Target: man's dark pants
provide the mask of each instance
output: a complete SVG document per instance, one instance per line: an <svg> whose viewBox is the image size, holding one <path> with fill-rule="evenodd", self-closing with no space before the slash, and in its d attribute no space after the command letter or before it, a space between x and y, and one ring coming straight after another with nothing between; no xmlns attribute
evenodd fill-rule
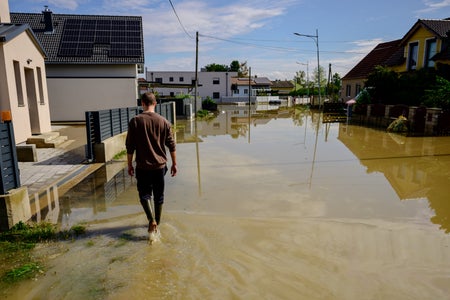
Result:
<svg viewBox="0 0 450 300"><path fill-rule="evenodd" d="M162 206L164 202L164 192L165 184L164 177L167 171L167 166L161 169L151 170L136 169L137 188L139 195L140 202L146 214L149 224L155 220L159 225L161 216ZM155 210L155 218L153 219L151 207L150 202L152 194L153 195Z"/></svg>

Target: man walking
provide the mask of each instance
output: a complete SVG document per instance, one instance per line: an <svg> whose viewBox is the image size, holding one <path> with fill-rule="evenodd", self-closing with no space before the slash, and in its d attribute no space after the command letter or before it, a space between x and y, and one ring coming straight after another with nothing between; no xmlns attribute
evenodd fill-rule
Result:
<svg viewBox="0 0 450 300"><path fill-rule="evenodd" d="M164 177L168 169L166 165L167 160L166 147L168 148L172 161L171 172L171 176L177 175L176 146L171 129L171 125L166 119L155 112L156 103L157 105L155 94L148 92L142 95L141 101L143 112L130 120L126 140L126 144L128 167L128 174L131 176L136 176L137 186L140 202L146 214L149 223L148 232L156 232L161 219L162 206L164 202ZM155 213L155 217L153 218L150 201L153 194ZM133 167L133 156L136 152L135 160L136 164L136 168Z"/></svg>

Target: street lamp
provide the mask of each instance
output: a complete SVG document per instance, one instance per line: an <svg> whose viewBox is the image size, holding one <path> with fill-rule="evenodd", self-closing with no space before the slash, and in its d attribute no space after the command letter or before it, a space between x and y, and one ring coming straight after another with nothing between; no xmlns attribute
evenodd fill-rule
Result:
<svg viewBox="0 0 450 300"><path fill-rule="evenodd" d="M314 40L317 50L317 55L318 73L318 86L319 92L318 90L319 100L319 110L321 107L321 94L320 75L320 70L319 51L319 42L318 29L316 29L316 35L305 35L307 34L293 33L298 36L308 37Z"/></svg>

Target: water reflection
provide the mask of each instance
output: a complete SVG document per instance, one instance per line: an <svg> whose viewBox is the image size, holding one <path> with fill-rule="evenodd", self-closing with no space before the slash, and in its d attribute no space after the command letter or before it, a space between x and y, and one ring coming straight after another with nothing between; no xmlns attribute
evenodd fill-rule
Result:
<svg viewBox="0 0 450 300"><path fill-rule="evenodd" d="M46 276L14 290L18 299L47 294L52 298L89 298L91 290L102 290L101 299L146 299L150 290L155 299L174 298L199 299L203 298L352 299L394 298L399 299L445 299L450 292L448 284L450 260L448 249L450 244L448 196L449 192L450 138L408 138L390 135L382 131L339 123L322 123L321 113L300 107L290 108L223 106L216 118L199 122L179 121L177 154L180 173L175 178L167 177L166 200L161 228L163 242L158 245L146 246L146 220L139 203L134 180L127 175L125 162L109 163L73 188L60 194L59 199L51 189L40 203L41 207L53 197L59 222L64 226L88 222L88 234L65 245L69 251L52 255L51 268Z"/></svg>
<svg viewBox="0 0 450 300"><path fill-rule="evenodd" d="M289 199L303 195L315 201L311 208L315 215L324 217L379 218L417 218L417 214L423 214L422 200L428 200L428 207L434 212L428 218L446 233L450 233L450 204L446 198L450 191L449 183L450 173L450 139L446 137L407 138L368 128L343 123L321 124L321 115L304 107L291 108L268 105L263 107L233 106L222 106L216 118L195 123L188 120L177 134L178 145L195 142L197 196L189 192L194 177L180 178L187 198L180 209L175 203L168 207L178 210L197 210L199 201L214 196L203 209L213 212L230 213L236 208L232 203L244 198L248 206L261 205L257 195L274 193ZM105 166L59 198L58 221L66 226L82 221L120 215L120 210L110 213L120 203L123 214L139 212L132 179L126 174L125 164L116 163ZM255 174L252 179L244 179L247 190L241 191L228 168L241 169L237 155L247 155L260 162L247 165ZM273 175L266 179L265 175L273 171L265 168L271 164L278 165L285 179L278 178ZM402 206L392 201L392 190L400 201L418 200L417 205ZM222 137L228 136L235 140L245 140L256 147L244 147L239 143L231 143ZM270 211L282 215L296 210L295 205ZM282 190L264 187L259 184L268 180L277 183ZM365 176L359 173L351 161L356 159L365 169ZM57 193L49 191L39 202L49 201L49 195L58 200ZM380 174L384 176L391 188L381 187ZM239 213L259 214L253 208L248 211L240 208ZM308 216L304 205L297 216ZM347 199L345 206L335 198ZM290 122L278 127L282 119ZM206 194L202 192L202 181L208 184L203 184ZM290 145L284 145L291 142L290 137L296 142ZM253 130L255 142L250 139ZM238 190L241 196L234 196ZM243 205L241 200L235 205ZM230 207L224 206L224 200ZM42 211L41 216L49 212ZM235 158L228 160L226 156ZM47 207L55 208L54 204Z"/></svg>
<svg viewBox="0 0 450 300"><path fill-rule="evenodd" d="M378 131L368 128L342 124L339 130L339 139L360 161L367 169L367 173L382 173L395 191L400 200L415 200L424 198L428 200L430 208L434 210L435 215L431 219L432 223L439 224L441 229L448 233L450 232L450 201L448 201L450 172L450 139L446 137L413 138L395 134Z"/></svg>
<svg viewBox="0 0 450 300"><path fill-rule="evenodd" d="M87 177L80 183L60 196L59 199L61 210L58 221L62 228L69 228L77 223L89 221L96 221L113 217L118 215L130 213L129 204L125 202L133 197L127 197L130 193L130 188L133 184L133 178L128 176L125 162L113 162L105 165L92 174ZM122 212L113 212L115 207L122 207ZM131 209L131 211L137 212L137 209Z"/></svg>

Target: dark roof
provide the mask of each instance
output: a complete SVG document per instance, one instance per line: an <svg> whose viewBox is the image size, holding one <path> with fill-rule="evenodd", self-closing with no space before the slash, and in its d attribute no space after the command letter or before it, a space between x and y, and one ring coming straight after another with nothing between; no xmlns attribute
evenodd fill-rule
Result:
<svg viewBox="0 0 450 300"><path fill-rule="evenodd" d="M353 79L366 78L374 70L377 65L386 66L389 59L400 50L400 40L396 40L379 44L369 53L353 68L341 79Z"/></svg>
<svg viewBox="0 0 450 300"><path fill-rule="evenodd" d="M448 19L436 20L419 19L402 39L402 44L406 43L409 40L410 36L414 34L419 27L423 27L432 33L433 35L442 40L448 40L450 37L450 18L446 18ZM443 49L431 59L435 61L440 60L450 60L450 48L448 44L444 42Z"/></svg>
<svg viewBox="0 0 450 300"><path fill-rule="evenodd" d="M53 14L49 11L52 18L50 26L54 30L48 33L48 24L44 19L44 13L10 13L11 23L20 24L29 24L36 36L43 46L48 55L45 63L96 64L139 64L144 63L144 55L142 21L141 16L118 16L84 15Z"/></svg>
<svg viewBox="0 0 450 300"><path fill-rule="evenodd" d="M0 42L7 42L11 40L12 40L19 35L24 32L28 33L30 37L37 46L39 50L43 53L44 57L48 56L47 55L47 54L28 24L16 24L4 23L0 23Z"/></svg>
<svg viewBox="0 0 450 300"><path fill-rule="evenodd" d="M256 85L268 85L268 86L272 85L272 82L266 77L256 77L256 76L253 78Z"/></svg>
<svg viewBox="0 0 450 300"><path fill-rule="evenodd" d="M396 51L385 61L385 65L388 66L392 67L393 66L398 66L403 64L406 60L406 59L404 56L404 48L402 47L398 47L397 51Z"/></svg>
<svg viewBox="0 0 450 300"><path fill-rule="evenodd" d="M411 28L405 35L402 40L402 44L408 41L411 35L414 34L419 27L423 27L431 32L437 37L440 39L444 39L449 37L450 25L450 19L437 20L433 20L419 19Z"/></svg>
<svg viewBox="0 0 450 300"><path fill-rule="evenodd" d="M29 26L28 25L18 24L12 24L0 23L0 42L6 42L11 40L29 28Z"/></svg>
<svg viewBox="0 0 450 300"><path fill-rule="evenodd" d="M293 89L294 88L294 84L290 81L285 80L281 81L282 80L275 80L277 81L272 81L272 89L281 88L289 88Z"/></svg>

